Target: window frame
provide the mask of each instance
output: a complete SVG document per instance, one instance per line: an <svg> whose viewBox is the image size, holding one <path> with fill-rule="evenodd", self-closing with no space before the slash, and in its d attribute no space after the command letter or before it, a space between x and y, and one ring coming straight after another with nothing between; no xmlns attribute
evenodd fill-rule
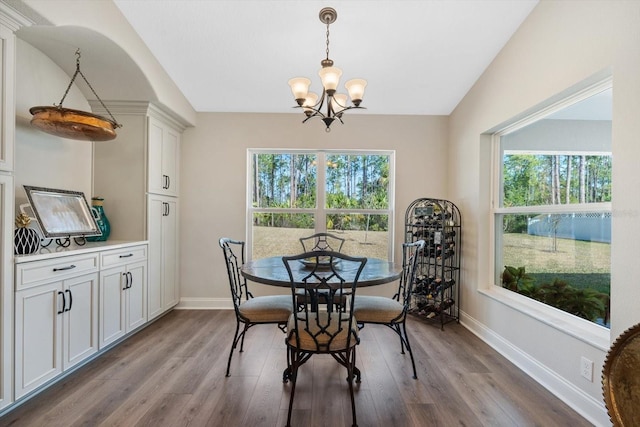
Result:
<svg viewBox="0 0 640 427"><path fill-rule="evenodd" d="M606 348L610 334L610 329L512 291L503 288L500 282L500 276L502 269L498 267L497 262L503 259L500 249L502 245L501 218L506 214L589 212L612 212L612 202L596 203L503 207L501 198L503 194L503 171L501 137L519 130L556 112L613 87L611 76L569 94L563 94L562 98L544 106L535 108L517 118L503 127L494 128L489 134L491 147L491 185L489 195L489 270L490 285L478 291L544 323L600 348ZM602 154L602 152L593 151L588 154ZM558 154L566 153L566 150L558 150ZM613 148L610 153L613 157Z"/></svg>
<svg viewBox="0 0 640 427"><path fill-rule="evenodd" d="M315 233L326 232L326 214L356 213L365 214L370 213L379 215L384 214L388 215L389 240L387 254L388 260L393 260L394 255L395 193L395 150L362 150L340 149L284 149L251 148L247 150L246 201L246 228L247 260L252 260L253 245L252 220L254 213L305 213L314 215L315 221ZM253 206L253 176L252 172L253 156L257 154L316 154L317 165L326 165L326 158L330 155L342 155L357 156L366 155L389 156L389 186L388 190L389 206L385 209L347 209L325 208L326 202L326 167L317 167L316 186L316 208L258 208Z"/></svg>

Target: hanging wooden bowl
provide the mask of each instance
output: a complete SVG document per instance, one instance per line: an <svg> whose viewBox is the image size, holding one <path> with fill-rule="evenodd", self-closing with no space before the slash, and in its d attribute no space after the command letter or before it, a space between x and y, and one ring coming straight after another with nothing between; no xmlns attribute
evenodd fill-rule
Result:
<svg viewBox="0 0 640 427"><path fill-rule="evenodd" d="M118 125L114 122L98 115L83 111L51 106L36 106L29 109L33 117L30 124L45 132L60 137L79 140L102 141L107 141L116 138L116 134L115 129Z"/></svg>

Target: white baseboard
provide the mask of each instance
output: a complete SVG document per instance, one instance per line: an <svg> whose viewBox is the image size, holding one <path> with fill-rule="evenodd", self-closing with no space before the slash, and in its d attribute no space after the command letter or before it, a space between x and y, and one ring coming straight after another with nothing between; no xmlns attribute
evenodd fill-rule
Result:
<svg viewBox="0 0 640 427"><path fill-rule="evenodd" d="M611 424L604 402L595 399L545 366L541 364L535 359L481 323L461 311L460 316L460 323L519 368L585 418L596 426L610 426Z"/></svg>
<svg viewBox="0 0 640 427"><path fill-rule="evenodd" d="M181 298L178 304L175 308L176 309L207 310L208 309L233 309L233 304L231 298Z"/></svg>

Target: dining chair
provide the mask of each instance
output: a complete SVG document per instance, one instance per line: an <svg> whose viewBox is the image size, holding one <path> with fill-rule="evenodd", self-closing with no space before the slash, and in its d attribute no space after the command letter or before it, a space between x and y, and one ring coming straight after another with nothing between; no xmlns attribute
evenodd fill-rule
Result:
<svg viewBox="0 0 640 427"><path fill-rule="evenodd" d="M292 300L289 295L260 296L254 297L248 288L246 279L241 274L241 268L245 262L245 242L222 237L218 242L222 249L227 269L232 299L236 317L236 327L227 365L226 376L230 376L230 366L234 351L240 342L239 352L243 352L244 339L248 329L256 325L265 324L277 324L280 329L285 332L286 325L293 310ZM240 324L244 325L241 332Z"/></svg>
<svg viewBox="0 0 640 427"><path fill-rule="evenodd" d="M371 296L360 295L354 298L353 308L355 317L360 328L367 324L380 324L389 327L400 337L401 353L405 354L404 347L409 352L413 369L413 378L417 379L415 363L406 328L406 318L411 302L411 298L417 270L418 254L424 249L425 243L424 239L409 243L404 243L402 247L403 256L402 267L402 272L399 282L398 290L393 297Z"/></svg>
<svg viewBox="0 0 640 427"><path fill-rule="evenodd" d="M309 305L305 304L301 311L294 312L288 319L286 342L288 353L288 367L283 378L284 382L291 380L291 388L287 422L287 426L291 426L291 417L299 368L315 354L330 354L336 361L347 369L347 378L351 402L353 427L357 425L353 384L354 378L360 382L360 372L355 365L356 361L356 346L359 342L359 329L353 314L353 298L347 298L350 302L350 309L333 311L329 309L333 300L340 301L348 294L355 295L359 277L367 261L367 258L349 256L334 251L313 251L291 256L282 257L290 280L292 299L294 304L298 296L297 291L302 290L308 296L324 290L330 302L323 309L319 307L314 312ZM356 272L349 283L339 273L345 269ZM300 273L292 273L300 270L293 267L293 263L304 262L307 267Z"/></svg>
<svg viewBox="0 0 640 427"><path fill-rule="evenodd" d="M341 252L345 239L326 232L321 232L305 237L299 239L301 243L304 252L317 251L315 250Z"/></svg>

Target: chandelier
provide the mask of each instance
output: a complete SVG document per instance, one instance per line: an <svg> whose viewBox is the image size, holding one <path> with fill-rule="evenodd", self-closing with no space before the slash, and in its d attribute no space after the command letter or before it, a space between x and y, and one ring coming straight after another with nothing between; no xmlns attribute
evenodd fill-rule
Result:
<svg viewBox="0 0 640 427"><path fill-rule="evenodd" d="M326 24L326 58L321 61L321 68L318 73L321 79L323 89L321 97L308 90L311 82L308 78L302 77L293 78L288 82L298 105L294 108L302 108L306 117L303 123L314 117L319 117L325 124L328 133L331 125L337 118L343 124L342 116L345 111L352 109L365 109L360 106L367 83L365 79L352 79L345 83L352 105L347 105L347 95L336 93L341 75L343 70L333 66L333 62L329 57L329 27L337 18L337 13L334 8L326 7L321 10L319 14L320 21ZM326 108L324 113L322 107Z"/></svg>

